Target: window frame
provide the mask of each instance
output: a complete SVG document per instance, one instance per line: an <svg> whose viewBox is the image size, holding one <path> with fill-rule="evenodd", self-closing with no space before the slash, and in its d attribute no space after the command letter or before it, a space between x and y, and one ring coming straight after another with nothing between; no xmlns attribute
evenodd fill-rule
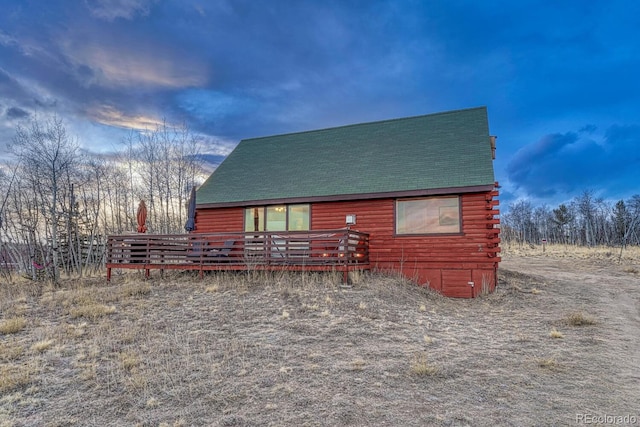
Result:
<svg viewBox="0 0 640 427"><path fill-rule="evenodd" d="M252 230L247 230L247 211L257 209L261 211L262 225L263 230L258 232L280 232L311 231L311 203L295 203L293 204L275 204L256 206L251 206L243 208L243 227L245 232L257 232ZM304 230L294 230L290 229L290 212L289 208L293 206L308 206L308 229ZM268 208L278 207L283 205L285 209L284 213L285 217L285 230L270 230L267 228L268 222Z"/></svg>
<svg viewBox="0 0 640 427"><path fill-rule="evenodd" d="M252 207L247 207L243 209L243 228L244 232L252 232L257 233L264 232L266 225L266 211L264 206L254 206ZM256 209L261 212L259 218L261 218L261 226L262 230L247 230L248 218L247 214L250 210L252 214L250 217L253 221L254 215L253 213Z"/></svg>
<svg viewBox="0 0 640 427"><path fill-rule="evenodd" d="M459 195L437 195L439 196L434 196L414 198L408 198L396 199L394 205L394 237L431 236L429 237L450 236L459 236L464 234L463 230L462 197ZM423 233L419 232L403 233L398 232L398 218L399 204L402 202L413 202L423 200L433 200L435 199L457 199L458 209L458 231L432 232L427 232Z"/></svg>

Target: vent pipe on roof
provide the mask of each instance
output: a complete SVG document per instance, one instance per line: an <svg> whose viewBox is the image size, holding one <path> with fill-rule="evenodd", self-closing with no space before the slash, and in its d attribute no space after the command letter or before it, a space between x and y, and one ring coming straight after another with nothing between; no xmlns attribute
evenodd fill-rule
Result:
<svg viewBox="0 0 640 427"><path fill-rule="evenodd" d="M490 136L490 141L492 153L492 160L495 160L496 156L496 142L497 136Z"/></svg>

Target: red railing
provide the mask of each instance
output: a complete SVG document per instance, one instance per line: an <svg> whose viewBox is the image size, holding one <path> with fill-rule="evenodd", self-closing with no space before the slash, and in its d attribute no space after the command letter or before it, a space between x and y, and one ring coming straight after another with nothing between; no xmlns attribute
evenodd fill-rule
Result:
<svg viewBox="0 0 640 427"><path fill-rule="evenodd" d="M186 269L201 270L258 268L271 267L319 267L317 269L330 269L336 266L364 266L369 264L369 234L346 229L332 230L276 232L200 233L177 235L159 235L145 234L109 236L107 244L107 275L110 279L111 268L167 269Z"/></svg>

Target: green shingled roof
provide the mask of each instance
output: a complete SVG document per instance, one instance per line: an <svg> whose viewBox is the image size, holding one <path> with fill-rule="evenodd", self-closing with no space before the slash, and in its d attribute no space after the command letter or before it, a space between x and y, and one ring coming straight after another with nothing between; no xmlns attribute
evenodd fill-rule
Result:
<svg viewBox="0 0 640 427"><path fill-rule="evenodd" d="M486 107L468 109L304 132L243 140L197 191L197 204L203 204L260 202L266 200L308 198L343 196L347 199L359 194L398 192L416 190L493 185L494 177Z"/></svg>

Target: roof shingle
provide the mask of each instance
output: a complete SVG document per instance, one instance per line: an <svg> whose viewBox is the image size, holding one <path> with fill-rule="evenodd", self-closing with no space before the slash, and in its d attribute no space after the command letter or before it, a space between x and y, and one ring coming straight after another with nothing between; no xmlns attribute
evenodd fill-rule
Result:
<svg viewBox="0 0 640 427"><path fill-rule="evenodd" d="M212 174L197 192L198 204L236 203L269 200L331 196L351 196L359 194L381 193L489 185L494 184L494 177L486 107L460 110L289 134L242 140L235 149Z"/></svg>

